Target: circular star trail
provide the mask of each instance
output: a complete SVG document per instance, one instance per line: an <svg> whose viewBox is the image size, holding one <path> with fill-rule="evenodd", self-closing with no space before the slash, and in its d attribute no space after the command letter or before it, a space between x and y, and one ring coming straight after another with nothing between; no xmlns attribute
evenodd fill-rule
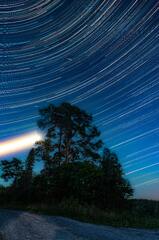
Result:
<svg viewBox="0 0 159 240"><path fill-rule="evenodd" d="M118 154L123 165L126 175L131 181L136 190L136 195L142 197L159 198L159 194L156 190L159 182L159 85L158 54L159 50L158 39L158 4L156 0L56 0L10 0L4 1L0 0L0 7L0 132L1 140L36 130L36 122L38 115L38 109L50 102L57 103L64 101L69 101L81 107L94 114L96 124L100 129L107 146Z"/></svg>

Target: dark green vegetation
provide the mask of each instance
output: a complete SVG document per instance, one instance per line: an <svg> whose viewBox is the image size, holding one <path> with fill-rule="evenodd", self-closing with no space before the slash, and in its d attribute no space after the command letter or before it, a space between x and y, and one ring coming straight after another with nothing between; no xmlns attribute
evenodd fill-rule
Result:
<svg viewBox="0 0 159 240"><path fill-rule="evenodd" d="M100 209L94 206L86 205L84 206L78 203L78 201L71 200L67 200L57 204L50 207L43 205L35 206L30 206L27 210L39 213L54 215L58 215L68 217L86 222L108 225L119 227L131 227L155 229L159 229L159 202L155 201L143 200L131 200L131 208L127 209L118 210L104 209L106 210Z"/></svg>
<svg viewBox="0 0 159 240"><path fill-rule="evenodd" d="M1 206L22 206L22 208L28 208L31 210L37 211L76 218L83 220L114 225L129 226L146 226L145 217L140 216L144 211L139 212L136 207L135 202L132 201L133 191L130 184L124 177L123 171L116 154L105 148L103 143L100 138L100 133L93 123L92 116L79 108L68 103L63 103L59 106L50 105L40 111L40 115L38 125L44 133L45 138L36 144L35 148L31 149L30 153L25 161L14 158L10 161L4 160L1 163L2 178L10 183L9 187L1 187L0 194L0 200ZM35 173L34 168L40 162L43 167L41 171ZM151 218L153 220L149 227L159 226L157 222L154 221L154 212ZM137 224L137 219L142 220Z"/></svg>

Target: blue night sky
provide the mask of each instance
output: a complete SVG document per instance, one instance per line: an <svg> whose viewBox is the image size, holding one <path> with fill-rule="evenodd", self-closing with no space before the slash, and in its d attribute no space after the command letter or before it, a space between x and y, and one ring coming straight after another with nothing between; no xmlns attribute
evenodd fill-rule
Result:
<svg viewBox="0 0 159 240"><path fill-rule="evenodd" d="M118 154L126 175L135 189L135 196L140 198L159 199L159 94L159 84L158 55L159 51L158 36L158 4L156 0L6 0L0 0L0 133L0 142L11 138L37 130L36 122L39 108L45 106L50 102L57 104L63 101L69 101L93 114L96 124L101 131L105 144ZM22 158L26 155L26 151L13 155ZM7 159L12 156L3 156Z"/></svg>

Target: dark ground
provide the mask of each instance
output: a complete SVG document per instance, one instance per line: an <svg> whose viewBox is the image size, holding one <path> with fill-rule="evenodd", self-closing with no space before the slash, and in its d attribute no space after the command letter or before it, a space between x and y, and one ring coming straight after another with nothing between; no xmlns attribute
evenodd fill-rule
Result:
<svg viewBox="0 0 159 240"><path fill-rule="evenodd" d="M26 212L20 211L4 210L0 210L0 230L4 236L4 240L77 240L138 240L159 240L159 230L153 231L141 229L120 228L116 228L104 226L100 226L81 222L62 217L46 216L33 214Z"/></svg>

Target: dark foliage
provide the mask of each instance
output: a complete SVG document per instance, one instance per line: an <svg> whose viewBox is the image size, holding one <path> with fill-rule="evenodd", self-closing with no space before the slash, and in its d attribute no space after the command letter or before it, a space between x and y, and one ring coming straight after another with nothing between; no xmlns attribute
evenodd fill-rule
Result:
<svg viewBox="0 0 159 240"><path fill-rule="evenodd" d="M46 108L40 110L40 119L38 122L38 126L46 131L46 139L39 144L39 155L46 163L46 169L48 163L49 167L57 165L59 167L63 162L67 163L76 161L80 161L86 158L88 160L98 161L100 159L100 155L98 151L102 146L102 141L99 139L100 133L97 128L93 125L92 120L92 116L77 107L72 105L68 103L63 103L57 107L51 104Z"/></svg>
<svg viewBox="0 0 159 240"><path fill-rule="evenodd" d="M111 153L109 149L105 149L101 155L103 143L99 138L100 133L93 123L92 116L77 107L67 103L63 103L59 106L50 105L40 111L40 118L38 122L39 127L44 130L45 139L37 143L36 148L31 150L24 164L19 160L15 158L11 161L4 160L1 164L2 178L10 182L9 188L2 188L0 195L8 201L16 201L26 203L45 203L49 204L62 201L68 199L78 200L79 204L87 204L97 206L98 208L109 209L125 208L128 203L128 199L133 195L133 191L129 183L124 177L123 171L116 154ZM33 171L36 161L42 161L44 166L41 172L35 174Z"/></svg>

